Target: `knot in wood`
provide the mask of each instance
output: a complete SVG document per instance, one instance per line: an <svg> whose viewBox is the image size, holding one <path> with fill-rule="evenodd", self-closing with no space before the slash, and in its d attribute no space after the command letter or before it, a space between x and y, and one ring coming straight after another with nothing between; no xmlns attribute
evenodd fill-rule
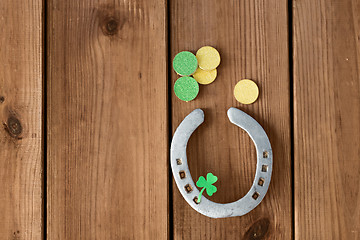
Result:
<svg viewBox="0 0 360 240"><path fill-rule="evenodd" d="M7 121L7 127L8 131L12 137L19 137L19 136L22 132L22 127L20 122L16 117L12 116L10 116Z"/></svg>
<svg viewBox="0 0 360 240"><path fill-rule="evenodd" d="M245 240L258 240L265 239L265 237L269 229L270 223L269 219L267 218L263 218L253 223L253 224L248 230L245 234L243 238Z"/></svg>
<svg viewBox="0 0 360 240"><path fill-rule="evenodd" d="M103 27L101 27L104 34L109 36L114 35L118 32L119 28L119 22L116 18L112 17L106 17L103 21L101 25Z"/></svg>

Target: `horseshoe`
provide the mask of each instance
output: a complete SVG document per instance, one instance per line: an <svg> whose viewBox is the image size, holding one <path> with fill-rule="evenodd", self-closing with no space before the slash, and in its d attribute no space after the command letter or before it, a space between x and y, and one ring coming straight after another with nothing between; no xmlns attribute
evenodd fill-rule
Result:
<svg viewBox="0 0 360 240"><path fill-rule="evenodd" d="M272 161L273 157L270 142L264 130L258 122L249 115L238 109L232 107L227 112L230 122L243 129L248 133L255 145L257 154L257 162L255 178L251 187L247 194L243 197L235 202L223 204L214 202L202 196L200 204L196 201L199 193L191 176L188 166L186 152L187 143L191 135L204 121L204 112L200 109L196 109L189 114L179 125L174 134L171 145L170 155L170 159L172 171L175 181L180 192L189 205L198 212L206 216L213 218L222 218L240 216L245 215L258 206L266 194L270 183L272 171Z"/></svg>

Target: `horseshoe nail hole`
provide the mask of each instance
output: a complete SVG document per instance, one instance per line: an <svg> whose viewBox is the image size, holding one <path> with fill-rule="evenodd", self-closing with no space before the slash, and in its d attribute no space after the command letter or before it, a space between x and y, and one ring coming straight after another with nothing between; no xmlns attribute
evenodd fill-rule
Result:
<svg viewBox="0 0 360 240"><path fill-rule="evenodd" d="M188 185L185 185L185 189L187 193L191 193L193 190L192 186L190 184L186 184Z"/></svg>
<svg viewBox="0 0 360 240"><path fill-rule="evenodd" d="M182 165L182 160L180 159L176 159L177 165Z"/></svg>
<svg viewBox="0 0 360 240"><path fill-rule="evenodd" d="M263 186L265 181L265 179L264 178L260 178L258 182L259 187L260 186Z"/></svg>
<svg viewBox="0 0 360 240"><path fill-rule="evenodd" d="M193 200L196 204L199 204L201 202L198 202L198 197L196 195Z"/></svg>
<svg viewBox="0 0 360 240"><path fill-rule="evenodd" d="M258 199L256 198L258 198L260 194L257 192L255 192L252 196L253 199L256 200Z"/></svg>
<svg viewBox="0 0 360 240"><path fill-rule="evenodd" d="M267 151L264 151L263 154L263 158L268 158L269 154Z"/></svg>
<svg viewBox="0 0 360 240"><path fill-rule="evenodd" d="M268 165L262 165L262 167L261 171L263 172L267 172L268 170Z"/></svg>
<svg viewBox="0 0 360 240"><path fill-rule="evenodd" d="M186 178L186 174L185 171L184 172L183 170L179 172L180 179L182 179Z"/></svg>

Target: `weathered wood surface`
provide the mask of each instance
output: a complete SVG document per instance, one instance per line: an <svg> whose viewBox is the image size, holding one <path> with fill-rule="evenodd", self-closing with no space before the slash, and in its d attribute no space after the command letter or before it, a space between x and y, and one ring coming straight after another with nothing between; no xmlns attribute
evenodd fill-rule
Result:
<svg viewBox="0 0 360 240"><path fill-rule="evenodd" d="M293 7L294 19L294 128L295 196L295 239L360 239L360 184L359 180L360 168L359 154L360 150L360 79L359 75L360 65L360 2L356 0L323 0L317 1L306 0L294 1Z"/></svg>
<svg viewBox="0 0 360 240"><path fill-rule="evenodd" d="M91 2L86 0L79 1L65 0L50 0L48 4L48 96L47 100L48 152L47 223L48 239L168 239L168 156L167 71L165 19L166 7L164 0L110 1Z"/></svg>
<svg viewBox="0 0 360 240"><path fill-rule="evenodd" d="M0 4L0 117L0 176L1 182L0 203L0 239L43 239L46 225L47 239L194 239L329 239L360 239L360 184L357 180L360 172L360 69L360 2L356 0L293 1L291 10L285 0L251 1L181 0L91 1L49 0L46 4L42 1L3 0ZM236 201L249 190L255 173L256 158L254 145L246 133L229 122L226 115L227 109L233 105L255 117L268 133L274 152L274 170L269 192L261 204L246 216L227 219L211 219L194 212L182 198L174 184L173 191L169 192L168 158L169 138L183 118L196 107L205 110L205 122L190 139L188 150L189 165L194 180L210 171L219 177L218 190L211 199L221 203ZM206 44L218 48L222 57L217 79L213 84L200 87L200 94L194 101L187 103L178 101L171 88L178 77L168 64L178 51L186 50L195 51ZM233 96L233 87L242 78L252 78L260 87L260 99L252 105L240 105ZM293 35L293 72L290 71L288 39L290 29ZM291 127L293 123L294 172L291 171ZM43 119L47 121L47 136L43 135ZM47 173L46 194L43 183L43 173ZM288 21L289 14L293 14L291 25ZM294 189L290 185L294 173ZM171 78L167 79L167 71L171 71ZM291 92L291 77L295 83ZM47 89L42 86L45 76ZM291 103L295 109L291 117ZM45 193L47 197L46 207L43 197ZM47 48L46 59L42 52ZM43 160L46 155L47 170ZM168 46L171 54L167 59Z"/></svg>
<svg viewBox="0 0 360 240"><path fill-rule="evenodd" d="M170 2L170 9L171 59L180 51L187 50L194 52L203 45L211 45L218 49L222 58L218 71L218 78L209 86L200 86L200 93L194 101L186 103L181 101L172 93L172 122L173 132L184 117L196 108L202 108L205 113L205 121L190 139L188 147L189 168L195 181L202 175L212 171L220 180L215 184L219 190L210 199L219 202L231 202L239 199L249 190L255 174L256 158L254 145L246 133L229 122L225 113L229 107L237 107L253 116L264 128L268 134L273 148L274 158L273 176L269 191L262 203L253 211L246 216L226 219L210 219L195 212L184 200L175 185L173 185L174 231L174 239L288 239L292 238L291 174L290 103L288 47L288 16L287 1L278 0L262 1L175 0ZM258 101L251 105L242 105L234 99L233 90L236 83L243 78L253 79L260 86L260 96ZM172 88L177 78L176 74L170 68Z"/></svg>
<svg viewBox="0 0 360 240"><path fill-rule="evenodd" d="M43 5L42 1L2 0L0 4L0 27L1 31L0 40L0 119L1 123L0 134L0 222L0 239L42 239L43 228L42 207L42 178L43 174L42 167L43 160L42 133L42 99L43 93L42 89L43 65L43 47L42 43Z"/></svg>

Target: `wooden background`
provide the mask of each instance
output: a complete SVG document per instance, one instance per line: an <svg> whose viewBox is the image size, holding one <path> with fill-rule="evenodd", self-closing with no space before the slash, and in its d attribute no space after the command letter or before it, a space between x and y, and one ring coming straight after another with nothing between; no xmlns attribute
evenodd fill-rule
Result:
<svg viewBox="0 0 360 240"><path fill-rule="evenodd" d="M223 0L120 0L116 1L64 0L2 0L0 4L0 165L0 239L8 240L59 239L278 239L360 239L360 68L360 0ZM226 110L233 105L252 115L265 129L273 146L274 160L273 175L269 191L261 204L246 216L226 219L211 219L197 213L183 200L172 179L169 167L169 148L172 134L183 118L196 107L205 110L205 122L190 139L188 150L189 166L194 179L211 171L218 176L218 192L210 199L223 203L235 201L244 195L250 187L255 173L256 158L254 145L246 133L228 122ZM209 86L200 86L200 94L193 102L185 103L177 99L172 89L177 77L171 68L171 60L178 51L187 50L194 52L203 45L212 45L218 49L222 57L217 80ZM241 105L232 95L235 84L243 78L253 79L260 88L260 97L253 105Z"/></svg>

